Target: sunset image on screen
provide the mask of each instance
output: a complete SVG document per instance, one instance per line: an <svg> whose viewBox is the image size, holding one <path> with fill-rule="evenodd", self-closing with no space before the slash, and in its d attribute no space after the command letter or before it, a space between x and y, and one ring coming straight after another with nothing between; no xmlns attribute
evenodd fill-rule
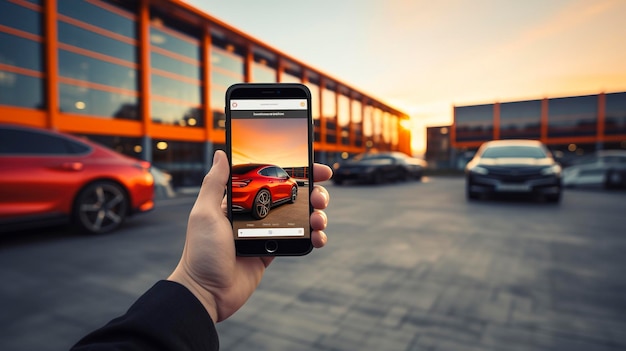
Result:
<svg viewBox="0 0 626 351"><path fill-rule="evenodd" d="M308 167L307 120L296 118L281 118L279 119L232 119L232 164L262 163L273 164L284 168L289 167Z"/></svg>

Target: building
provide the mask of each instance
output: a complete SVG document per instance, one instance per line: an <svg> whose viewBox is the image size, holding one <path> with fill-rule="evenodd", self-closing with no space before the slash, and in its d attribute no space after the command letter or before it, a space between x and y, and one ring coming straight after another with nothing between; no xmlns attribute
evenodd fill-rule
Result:
<svg viewBox="0 0 626 351"><path fill-rule="evenodd" d="M626 149L626 92L616 92L582 96L547 98L538 100L520 101L454 107L454 123L451 129L451 142L457 158L462 158L470 152L475 150L485 141L496 139L533 139L542 141L565 163L572 158L601 149Z"/></svg>
<svg viewBox="0 0 626 351"><path fill-rule="evenodd" d="M17 123L48 128L84 136L100 142L126 154L147 160L173 174L175 186L198 185L209 166L214 150L224 148L224 94L229 85L240 82L303 82L312 91L316 161L330 164L342 155L355 154L369 149L396 150L410 154L411 135L402 122L409 118L405 113L242 32L181 1L165 0L0 0L0 122Z"/></svg>
<svg viewBox="0 0 626 351"><path fill-rule="evenodd" d="M428 163L429 168L442 169L452 168L450 156L451 156L450 126L434 126L426 128L426 142L427 142L425 154L425 159Z"/></svg>

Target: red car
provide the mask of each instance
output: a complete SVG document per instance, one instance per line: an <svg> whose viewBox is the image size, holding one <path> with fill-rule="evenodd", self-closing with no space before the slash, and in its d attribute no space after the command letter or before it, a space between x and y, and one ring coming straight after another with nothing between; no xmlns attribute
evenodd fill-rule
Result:
<svg viewBox="0 0 626 351"><path fill-rule="evenodd" d="M296 180L289 176L286 171L277 166L268 164L242 164L233 166L232 171L232 212L250 212L255 219L263 219L268 215L271 207L286 202L295 203L298 192L298 186Z"/></svg>
<svg viewBox="0 0 626 351"><path fill-rule="evenodd" d="M150 172L150 163L127 157L97 144L69 135L42 129L0 123L0 227L3 231L17 229L27 226L53 224L70 221L83 232L94 233L102 233L111 231L119 227L127 216L133 213L151 210L154 206L154 179Z"/></svg>

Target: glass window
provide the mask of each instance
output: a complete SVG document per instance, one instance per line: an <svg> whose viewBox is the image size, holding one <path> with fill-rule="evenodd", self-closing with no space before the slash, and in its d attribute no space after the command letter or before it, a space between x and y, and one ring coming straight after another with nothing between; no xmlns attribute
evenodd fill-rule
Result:
<svg viewBox="0 0 626 351"><path fill-rule="evenodd" d="M224 99L227 88L231 85L236 83L240 83L244 81L244 61L242 56L237 53L234 45L230 44L224 44L224 48L212 44L211 49L211 109L213 116L213 129L225 129ZM221 40L217 39L218 43Z"/></svg>
<svg viewBox="0 0 626 351"><path fill-rule="evenodd" d="M200 106L190 106L153 100L151 103L152 118L153 122L164 124L173 125L197 127L203 126L203 121L202 110Z"/></svg>
<svg viewBox="0 0 626 351"><path fill-rule="evenodd" d="M309 73L308 80L305 84L311 92L311 105L312 115L314 127L313 134L314 132L314 141L319 142L321 141L321 126L320 103L320 98L319 77L313 73Z"/></svg>
<svg viewBox="0 0 626 351"><path fill-rule="evenodd" d="M399 141L399 128L400 118L397 116L392 114L391 116L390 114L390 120L391 126L390 124L391 132L391 144L393 145L397 145Z"/></svg>
<svg viewBox="0 0 626 351"><path fill-rule="evenodd" d="M151 79L151 85L152 93L161 96L176 99L189 103L198 104L198 106L201 102L200 90L197 84L191 84L188 82L164 77L157 74L152 74Z"/></svg>
<svg viewBox="0 0 626 351"><path fill-rule="evenodd" d="M456 127L456 141L487 141L493 139L493 126L494 104L487 104L489 105L466 106L454 108L454 116Z"/></svg>
<svg viewBox="0 0 626 351"><path fill-rule="evenodd" d="M137 55L135 46L100 34L95 33L79 27L60 21L59 20L58 27L59 42L80 48L117 58L130 62L137 62Z"/></svg>
<svg viewBox="0 0 626 351"><path fill-rule="evenodd" d="M4 64L16 67L24 68L42 72L43 65L42 60L42 48L40 43L27 39L0 32L0 47L5 48L11 48L11 50L0 50L0 64Z"/></svg>
<svg viewBox="0 0 626 351"><path fill-rule="evenodd" d="M44 107L43 92L43 84L42 79L30 76L0 70L0 104L21 107L43 109Z"/></svg>
<svg viewBox="0 0 626 351"><path fill-rule="evenodd" d="M96 59L64 50L59 50L59 74L64 77L130 90L137 91L137 74L136 69L125 66Z"/></svg>
<svg viewBox="0 0 626 351"><path fill-rule="evenodd" d="M365 136L370 138L373 134L373 106L367 104L364 109L363 112L363 131Z"/></svg>
<svg viewBox="0 0 626 351"><path fill-rule="evenodd" d="M383 140L385 144L389 144L391 141L391 116L389 112L385 111L383 113L382 126L382 130Z"/></svg>
<svg viewBox="0 0 626 351"><path fill-rule="evenodd" d="M151 88L152 96L151 107L152 121L156 123L173 124L182 126L197 127L204 125L202 107L202 88L201 81L202 77L200 41L197 37L196 29L184 23L180 23L164 17L153 17L150 32L152 67L159 70L153 70L151 77Z"/></svg>
<svg viewBox="0 0 626 351"><path fill-rule="evenodd" d="M191 58L195 60L200 60L200 56L201 54L198 40L194 38L187 38L182 34L170 34L170 30L166 31L157 28L151 27L150 40L152 46L162 48L173 53Z"/></svg>
<svg viewBox="0 0 626 351"><path fill-rule="evenodd" d="M548 137L574 136L596 136L597 125L598 95L591 96L571 97L566 98L550 99L548 103Z"/></svg>
<svg viewBox="0 0 626 351"><path fill-rule="evenodd" d="M605 127L605 134L607 135L626 134L626 93L614 93L610 94L606 94L606 104Z"/></svg>
<svg viewBox="0 0 626 351"><path fill-rule="evenodd" d="M363 107L361 101L356 98L352 100L351 105L352 112L351 114L352 124L352 128L354 135L355 142L355 146L361 147L363 145L362 141L363 137Z"/></svg>
<svg viewBox="0 0 626 351"><path fill-rule="evenodd" d="M253 50L252 75L251 80L253 82L259 82L276 83L276 58L274 54L267 51L263 49L255 47Z"/></svg>
<svg viewBox="0 0 626 351"><path fill-rule="evenodd" d="M139 119L138 108L138 100L136 96L132 96L89 88L84 86L78 86L66 84L60 84L60 110L64 112L112 118L130 119L135 120Z"/></svg>
<svg viewBox="0 0 626 351"><path fill-rule="evenodd" d="M172 183L174 187L189 186L199 186L202 182L205 172L205 167L204 163L205 157L205 150L204 143L196 142L182 142L156 139L152 141L152 151L153 159L152 164L156 167L164 170L172 175Z"/></svg>
<svg viewBox="0 0 626 351"><path fill-rule="evenodd" d="M376 143L380 143L382 139L383 125L382 126L383 120L383 114L381 109L377 107L374 107L373 114L373 134L374 142Z"/></svg>
<svg viewBox="0 0 626 351"><path fill-rule="evenodd" d="M132 38L136 37L135 21L129 15L125 16L113 12L92 2L83 0L62 0L57 2L59 14L68 16L90 24L127 37Z"/></svg>
<svg viewBox="0 0 626 351"><path fill-rule="evenodd" d="M337 108L335 88L331 83L327 83L322 90L322 111L323 123L325 123L326 131L326 142L331 143L337 143L337 134L336 130L337 126Z"/></svg>
<svg viewBox="0 0 626 351"><path fill-rule="evenodd" d="M535 100L533 101L526 101L506 103L500 104L500 137L503 139L514 139L518 138L529 139L539 139L541 126L541 100Z"/></svg>
<svg viewBox="0 0 626 351"><path fill-rule="evenodd" d="M0 24L12 28L33 34L40 35L42 31L41 27L42 23L40 13L11 2L6 0L4 1L0 1ZM1 46L5 48L10 46Z"/></svg>
<svg viewBox="0 0 626 351"><path fill-rule="evenodd" d="M283 67L283 71L281 77L281 82L290 83L302 83L301 75L302 77L302 70L300 66L287 60L282 60Z"/></svg>
<svg viewBox="0 0 626 351"><path fill-rule="evenodd" d="M194 79L201 80L201 71L198 65L185 62L181 61L181 60L158 53L152 52L150 61L153 68L159 69L167 72L186 77Z"/></svg>

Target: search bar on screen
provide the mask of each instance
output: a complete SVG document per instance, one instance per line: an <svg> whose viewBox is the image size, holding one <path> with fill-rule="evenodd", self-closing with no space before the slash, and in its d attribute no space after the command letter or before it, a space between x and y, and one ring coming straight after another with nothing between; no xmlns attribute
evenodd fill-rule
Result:
<svg viewBox="0 0 626 351"><path fill-rule="evenodd" d="M248 99L244 100L240 99L230 100L230 106L231 110L278 110L276 109L285 110L305 110L307 107L307 99Z"/></svg>

